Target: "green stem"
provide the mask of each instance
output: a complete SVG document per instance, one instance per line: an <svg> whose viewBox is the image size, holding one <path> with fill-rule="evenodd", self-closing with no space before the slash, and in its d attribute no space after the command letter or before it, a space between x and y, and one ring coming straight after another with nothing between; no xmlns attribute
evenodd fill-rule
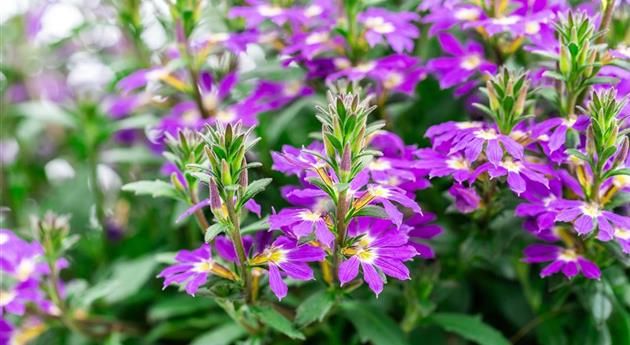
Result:
<svg viewBox="0 0 630 345"><path fill-rule="evenodd" d="M337 215L336 225L337 231L335 244L333 252L333 282L338 276L338 272L340 261L341 255L341 251L343 248L346 236L347 229L345 220L348 209L347 190L343 190L339 195L337 204L336 217Z"/></svg>
<svg viewBox="0 0 630 345"><path fill-rule="evenodd" d="M227 199L225 202L229 217L232 227L230 235L231 235L237 255L239 259L240 275L244 285L245 295L245 302L250 305L252 301L251 294L251 275L248 268L246 256L240 231L240 219L234 207L233 197L233 193L228 193Z"/></svg>

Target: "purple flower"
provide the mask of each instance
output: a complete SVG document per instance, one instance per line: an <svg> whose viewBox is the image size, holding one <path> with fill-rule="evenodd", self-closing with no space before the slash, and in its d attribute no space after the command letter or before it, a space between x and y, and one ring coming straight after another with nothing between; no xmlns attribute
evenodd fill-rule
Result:
<svg viewBox="0 0 630 345"><path fill-rule="evenodd" d="M357 16L358 21L363 24L366 30L365 37L369 45L372 47L382 42L383 38L391 45L392 49L398 53L402 53L405 51L413 51L414 45L413 40L419 36L419 30L413 22L417 22L420 18L416 13L410 12L391 12L382 8L369 8Z"/></svg>
<svg viewBox="0 0 630 345"><path fill-rule="evenodd" d="M242 107L256 113L262 113L278 109L291 102L296 99L309 96L313 94L313 90L305 86L300 82L296 81L283 83L279 82L265 81L264 80L259 82L256 88L246 99L242 101Z"/></svg>
<svg viewBox="0 0 630 345"><path fill-rule="evenodd" d="M415 213L422 214L420 206L412 199L405 194L405 191L397 187L375 184L369 184L366 191L358 198L354 201L353 206L355 209L359 209L370 203L380 203L384 208L391 221L398 226L402 225L403 216L402 212L392 203L395 202L405 207L410 209ZM353 182L354 186L350 186L353 190L356 185L361 185L360 178L356 178Z"/></svg>
<svg viewBox="0 0 630 345"><path fill-rule="evenodd" d="M419 160L415 164L416 167L429 170L429 178L451 176L459 183L469 180L473 172L471 168L471 164L462 155L447 155L431 149L420 149L415 152Z"/></svg>
<svg viewBox="0 0 630 345"><path fill-rule="evenodd" d="M483 127L483 122L461 122L449 121L436 125L432 126L425 132L425 136L431 140L433 148L439 151L444 151L448 152L454 144L460 142L461 138L475 132Z"/></svg>
<svg viewBox="0 0 630 345"><path fill-rule="evenodd" d="M515 209L515 215L522 217L534 217L535 231L537 232L554 227L557 209L550 204L562 196L562 183L557 179L553 180L549 181L549 188L536 188L534 184L528 191L521 196L529 202L520 203Z"/></svg>
<svg viewBox="0 0 630 345"><path fill-rule="evenodd" d="M625 254L630 254L630 228L626 227L624 228L620 226L614 225L612 233L606 232L600 232L598 235L598 239L602 241L606 241L614 239L618 242L622 249Z"/></svg>
<svg viewBox="0 0 630 345"><path fill-rule="evenodd" d="M291 19L294 19L296 14L293 10L283 8L266 1L252 0L248 0L247 3L251 6L238 6L231 8L228 14L228 18L236 18L240 17L245 19L246 24L248 28L255 28L268 19L277 25L282 25Z"/></svg>
<svg viewBox="0 0 630 345"><path fill-rule="evenodd" d="M376 220L372 218L363 218L353 222L353 232L349 232L355 236L352 246L344 248L342 252L347 258L340 264L338 275L341 286L356 278L360 265L363 272L363 279L377 296L382 292L384 281L377 269L388 276L401 280L406 280L410 279L409 271L403 262L412 260L417 254L413 246L408 244L408 235L404 232L398 230L389 222L382 220Z"/></svg>
<svg viewBox="0 0 630 345"><path fill-rule="evenodd" d="M212 258L210 245L204 244L199 248L193 251L181 250L175 257L177 263L168 267L159 273L158 278L164 278L163 288L173 284L185 284L185 289L188 294L194 296L201 285L205 284L210 274L213 274L226 279L232 280L236 280L236 276L229 270L216 262Z"/></svg>
<svg viewBox="0 0 630 345"><path fill-rule="evenodd" d="M480 203L481 199L474 188L468 188L460 184L455 184L447 191L454 199L454 205L456 209L460 212L465 214L470 213L476 210L480 207Z"/></svg>
<svg viewBox="0 0 630 345"><path fill-rule="evenodd" d="M486 17L484 12L481 7L470 4L455 2L448 2L447 4L441 5L434 5L431 9L430 7L431 12L422 18L422 22L432 24L429 30L429 35L433 36L438 33L449 29L458 24L462 27L465 28L471 27L481 19Z"/></svg>
<svg viewBox="0 0 630 345"><path fill-rule="evenodd" d="M221 235L216 237L215 238L215 249L219 255L225 260L238 263L239 261L233 242L226 236ZM243 246L245 253L249 253L252 247L253 243L253 239L250 235L246 235L242 237Z"/></svg>
<svg viewBox="0 0 630 345"><path fill-rule="evenodd" d="M601 274L597 265L580 255L573 249L567 249L552 245L534 244L527 247L524 251L525 258L522 260L527 263L533 263L552 262L543 268L539 275L543 278L561 271L567 278L571 278L575 276L580 272L588 279L599 279Z"/></svg>
<svg viewBox="0 0 630 345"><path fill-rule="evenodd" d="M504 149L513 158L517 160L523 159L523 146L509 136L499 133L493 128L488 128L484 129L478 129L460 137L458 142L450 149L449 156L463 151L465 158L471 163L476 161L483 150L487 160L495 166L497 166L501 163L504 156Z"/></svg>
<svg viewBox="0 0 630 345"><path fill-rule="evenodd" d="M126 93L129 93L134 90L143 87L147 86L148 83L158 81L169 76L169 72L162 67L152 67L154 68L142 69L138 70L120 80L117 85L120 89Z"/></svg>
<svg viewBox="0 0 630 345"><path fill-rule="evenodd" d="M625 229L630 228L630 218L618 215L609 211L604 210L597 204L584 201L559 199L551 203L552 206L556 207L559 211L555 219L556 221L565 222L572 222L578 234L583 235L589 233L598 225L601 238L611 238L615 232L613 225Z"/></svg>
<svg viewBox="0 0 630 345"><path fill-rule="evenodd" d="M298 239L308 236L314 232L316 237L319 242L331 248L334 240L334 236L327 225L323 214L317 211L312 211L308 209L283 209L278 214L274 214L269 217L270 230L280 230L284 227L288 227L291 231Z"/></svg>
<svg viewBox="0 0 630 345"><path fill-rule="evenodd" d="M579 131L583 131L587 127L589 122L588 117L584 116L579 116L571 115L567 118L552 118L544 121L536 125L532 130L532 137L537 138L539 141L546 142L548 150L550 154L561 148L565 143L568 129L574 128Z"/></svg>
<svg viewBox="0 0 630 345"><path fill-rule="evenodd" d="M543 172L547 172L544 166L526 161L515 161L508 157L493 166L491 163L485 163L479 166L471 177L473 181L480 173L487 172L491 179L502 176L507 176L507 181L508 185L513 192L520 196L526 190L527 186L526 180L537 182L547 187L549 183Z"/></svg>
<svg viewBox="0 0 630 345"><path fill-rule="evenodd" d="M496 66L490 62L484 59L484 52L483 48L480 44L471 41L467 46L463 47L451 34L441 33L438 37L443 51L451 56L445 57L441 57L433 59L427 62L427 68L435 73L439 80L441 89L451 88L456 85L464 83L463 88L469 89L470 85L476 85L476 81L471 82L470 80L475 74L484 72L494 74L496 71Z"/></svg>
<svg viewBox="0 0 630 345"><path fill-rule="evenodd" d="M298 280L309 280L313 279L313 270L308 266L307 262L323 261L326 255L323 249L306 244L298 245L297 241L281 236L262 252L249 261L250 265L267 265L269 272L269 280L270 288L280 301L287 295L288 289L286 283L283 281L280 270L286 273L290 278Z"/></svg>
<svg viewBox="0 0 630 345"><path fill-rule="evenodd" d="M444 230L438 225L429 223L434 222L437 217L433 214L425 212L423 215L415 215L406 220L404 224L409 227L408 236L414 240L409 242L416 250L419 256L425 259L431 259L435 257L435 252L430 246L422 242L418 242L415 240L420 240L424 241L429 240L441 234Z"/></svg>

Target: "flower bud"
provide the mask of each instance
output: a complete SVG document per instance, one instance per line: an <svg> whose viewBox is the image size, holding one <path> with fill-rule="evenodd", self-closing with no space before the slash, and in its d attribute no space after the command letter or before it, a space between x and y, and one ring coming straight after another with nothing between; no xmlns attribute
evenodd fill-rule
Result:
<svg viewBox="0 0 630 345"><path fill-rule="evenodd" d="M239 182L241 189L243 192L247 189L248 185L248 170L246 167L247 163L245 158L243 158L242 163L242 169L239 178Z"/></svg>
<svg viewBox="0 0 630 345"><path fill-rule="evenodd" d="M352 164L352 156L351 152L350 145L346 144L345 146L344 144L344 149L341 160L340 164L340 168L341 178L342 182L346 182L346 181L351 170Z"/></svg>
<svg viewBox="0 0 630 345"><path fill-rule="evenodd" d="M589 125L586 132L586 141L585 145L586 147L586 151L589 156L593 155L595 151L595 140L592 125Z"/></svg>
<svg viewBox="0 0 630 345"><path fill-rule="evenodd" d="M231 173L230 167L228 163L225 159L222 159L221 164L221 177L223 185L226 186L230 185L233 183Z"/></svg>
<svg viewBox="0 0 630 345"><path fill-rule="evenodd" d="M570 74L571 68L571 60L569 51L567 47L563 45L560 49L560 54L559 67L561 74L566 75Z"/></svg>
<svg viewBox="0 0 630 345"><path fill-rule="evenodd" d="M171 185L179 192L184 193L186 193L186 189L185 187L180 180L177 174L178 173L173 172L170 176Z"/></svg>
<svg viewBox="0 0 630 345"><path fill-rule="evenodd" d="M624 137L620 146L620 148L619 152L615 158L613 162L613 168L615 168L618 166L623 165L626 160L628 156L629 148L629 141L628 136Z"/></svg>
<svg viewBox="0 0 630 345"><path fill-rule="evenodd" d="M486 85L489 101L490 109L493 111L498 111L499 107L500 107L500 103L497 97L496 92L492 83L489 79L486 81Z"/></svg>
<svg viewBox="0 0 630 345"><path fill-rule="evenodd" d="M217 185L214 178L211 178L209 182L209 193L210 205L212 210L214 214L218 216L220 213L222 206L221 198L219 192Z"/></svg>
<svg viewBox="0 0 630 345"><path fill-rule="evenodd" d="M529 82L527 79L523 84L519 92L516 102L514 106L514 112L516 116L516 117L520 117L522 114L524 110L526 100L529 88Z"/></svg>

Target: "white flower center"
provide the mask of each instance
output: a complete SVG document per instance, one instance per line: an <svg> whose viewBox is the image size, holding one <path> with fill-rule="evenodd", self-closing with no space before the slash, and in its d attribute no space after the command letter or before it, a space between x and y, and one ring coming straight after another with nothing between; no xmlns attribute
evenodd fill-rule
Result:
<svg viewBox="0 0 630 345"><path fill-rule="evenodd" d="M328 40L329 37L327 32L316 32L311 34L305 39L306 44L310 45L319 44L324 42Z"/></svg>
<svg viewBox="0 0 630 345"><path fill-rule="evenodd" d="M452 157L447 160L446 163L449 168L456 170L469 170L470 167L468 161L464 158L460 156L455 156L457 157Z"/></svg>
<svg viewBox="0 0 630 345"><path fill-rule="evenodd" d="M1 291L0 289L0 306L3 307L7 306L10 303L14 300L17 294L13 291Z"/></svg>
<svg viewBox="0 0 630 345"><path fill-rule="evenodd" d="M0 233L0 245L3 245L8 242L10 238L7 234L3 233Z"/></svg>
<svg viewBox="0 0 630 345"><path fill-rule="evenodd" d="M548 207L552 201L556 200L556 197L552 195L551 195L548 197L543 199L542 202L545 207Z"/></svg>
<svg viewBox="0 0 630 345"><path fill-rule="evenodd" d="M459 122L455 125L459 129L468 129L481 127L482 124L479 122L465 121L463 122Z"/></svg>
<svg viewBox="0 0 630 345"><path fill-rule="evenodd" d="M614 236L619 239L624 240L630 240L630 231L625 229L619 228L615 228Z"/></svg>
<svg viewBox="0 0 630 345"><path fill-rule="evenodd" d="M454 15L456 19L460 20L473 21L478 19L480 14L479 10L475 8L464 8L457 10Z"/></svg>
<svg viewBox="0 0 630 345"><path fill-rule="evenodd" d="M517 23L520 19L518 16L506 16L508 17L503 17L495 19L492 20L493 23L497 25L512 25Z"/></svg>
<svg viewBox="0 0 630 345"><path fill-rule="evenodd" d="M500 167L501 166L510 172L514 172L518 173L521 169L522 168L522 164L520 162L516 162L510 159L508 159L500 163Z"/></svg>
<svg viewBox="0 0 630 345"><path fill-rule="evenodd" d="M381 186L373 186L368 188L368 191L372 196L377 197L388 198L390 194L389 190L388 190Z"/></svg>
<svg viewBox="0 0 630 345"><path fill-rule="evenodd" d="M382 171L386 170L391 169L391 165L388 161L381 159L376 159L369 163L369 169L371 170L378 171Z"/></svg>
<svg viewBox="0 0 630 345"><path fill-rule="evenodd" d="M209 42L214 43L223 42L228 40L229 38L229 34L227 33L212 33L214 34L210 34L209 39L208 37Z"/></svg>
<svg viewBox="0 0 630 345"><path fill-rule="evenodd" d="M211 260L203 260L205 261L198 262L194 264L193 271L198 273L211 272L214 264L215 263Z"/></svg>
<svg viewBox="0 0 630 345"><path fill-rule="evenodd" d="M16 273L16 278L20 281L24 281L28 279L34 271L36 266L35 260L31 259L26 259L21 261L17 268Z"/></svg>
<svg viewBox="0 0 630 345"><path fill-rule="evenodd" d="M475 136L478 138L480 138L486 140L494 140L498 138L496 131L493 129L489 129L487 130L479 130L475 132Z"/></svg>
<svg viewBox="0 0 630 345"><path fill-rule="evenodd" d="M392 89L398 86L402 83L404 79L403 75L397 72L392 72L387 75L387 76L384 82L384 87L387 89Z"/></svg>
<svg viewBox="0 0 630 345"><path fill-rule="evenodd" d="M565 249L558 257L559 260L566 262L570 262L577 261L577 257L578 257L577 253L572 249Z"/></svg>
<svg viewBox="0 0 630 345"><path fill-rule="evenodd" d="M377 65L373 62L368 62L366 63L362 63L356 66L355 68L357 71L365 73L370 71Z"/></svg>
<svg viewBox="0 0 630 345"><path fill-rule="evenodd" d="M366 27L378 33L382 34L386 34L391 33L395 31L395 27L390 23L386 21L385 21L383 17L369 17L365 22Z"/></svg>
<svg viewBox="0 0 630 345"><path fill-rule="evenodd" d="M600 216L601 212L598 206L598 205L591 203L584 203L580 208L583 213L588 216L592 218L596 218Z"/></svg>
<svg viewBox="0 0 630 345"><path fill-rule="evenodd" d="M618 175L613 178L613 185L619 188L624 188L622 187L630 186L630 176L624 175Z"/></svg>
<svg viewBox="0 0 630 345"><path fill-rule="evenodd" d="M286 261L286 255L287 251L282 249L275 248L268 251L266 256L267 256L268 261L278 264Z"/></svg>
<svg viewBox="0 0 630 345"><path fill-rule="evenodd" d="M323 9L321 6L317 5L313 4L315 5L310 5L310 6L306 8L304 12L305 16L310 17L314 17L319 15L323 13Z"/></svg>
<svg viewBox="0 0 630 345"><path fill-rule="evenodd" d="M258 13L262 16L267 17L271 17L279 15L283 13L283 9L281 7L275 6L271 6L264 4L266 5L261 5L257 7L258 11Z"/></svg>
<svg viewBox="0 0 630 345"><path fill-rule="evenodd" d="M569 119L562 119L562 124L567 127L570 128L574 127L573 126L577 121L577 116L573 115L571 115L567 118Z"/></svg>
<svg viewBox="0 0 630 345"><path fill-rule="evenodd" d="M536 34L540 31L541 27L539 23L534 21L532 22L527 22L525 26L525 32L530 35L532 35Z"/></svg>
<svg viewBox="0 0 630 345"><path fill-rule="evenodd" d="M161 79L164 77L168 76L168 72L166 70L162 69L156 69L151 71L146 74L146 79L150 81L156 81Z"/></svg>
<svg viewBox="0 0 630 345"><path fill-rule="evenodd" d="M283 94L288 97L292 97L297 95L302 88L302 87L301 83L297 81L293 81L288 83L284 85L283 90Z"/></svg>
<svg viewBox="0 0 630 345"><path fill-rule="evenodd" d="M231 122L236 119L237 116L235 111L231 109L227 110L221 110L217 113L216 118L217 121L225 123Z"/></svg>
<svg viewBox="0 0 630 345"><path fill-rule="evenodd" d="M196 111L192 110L190 110L183 113L181 118L183 123L188 126L192 126L196 124L199 117Z"/></svg>
<svg viewBox="0 0 630 345"><path fill-rule="evenodd" d="M334 61L333 60L335 66L339 69L345 69L351 67L351 64L349 60L344 58L335 58Z"/></svg>
<svg viewBox="0 0 630 345"><path fill-rule="evenodd" d="M300 217L305 221L310 221L314 222L315 221L319 221L321 218L321 214L316 212L308 211L310 210L305 210L300 213Z"/></svg>
<svg viewBox="0 0 630 345"><path fill-rule="evenodd" d="M461 61L460 66L462 68L469 71L475 69L480 65L482 61L479 55L476 54L472 54L467 56Z"/></svg>

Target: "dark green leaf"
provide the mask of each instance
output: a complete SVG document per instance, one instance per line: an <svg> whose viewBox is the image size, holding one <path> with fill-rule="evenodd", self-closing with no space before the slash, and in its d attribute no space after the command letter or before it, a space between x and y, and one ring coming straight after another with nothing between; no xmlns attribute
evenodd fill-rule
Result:
<svg viewBox="0 0 630 345"><path fill-rule="evenodd" d="M296 323L300 326L305 326L317 320L321 322L333 305L334 301L334 296L327 292L322 290L315 293L310 296L299 305L296 311Z"/></svg>
<svg viewBox="0 0 630 345"><path fill-rule="evenodd" d="M244 336L246 332L241 326L235 323L231 322L217 327L195 338L190 344L193 345L226 345L233 344L235 340L236 340Z"/></svg>
<svg viewBox="0 0 630 345"><path fill-rule="evenodd" d="M366 216L379 218L384 219L388 218L388 216L383 207L372 205L367 205L354 214L353 216Z"/></svg>
<svg viewBox="0 0 630 345"><path fill-rule="evenodd" d="M226 231L227 227L223 224L219 223L215 223L206 229L204 236L204 241L207 243L211 242L215 237L221 233Z"/></svg>
<svg viewBox="0 0 630 345"><path fill-rule="evenodd" d="M362 342L370 342L376 345L403 345L408 344L404 334L398 325L390 318L379 309L372 305L353 301L344 303L341 306L345 317L352 322L356 329Z"/></svg>
<svg viewBox="0 0 630 345"><path fill-rule="evenodd" d="M270 178L265 178L258 180L254 181L248 185L247 189L243 195L240 201L240 205L242 205L250 199L259 193L265 190L266 187L271 183L272 179Z"/></svg>
<svg viewBox="0 0 630 345"><path fill-rule="evenodd" d="M510 343L500 332L483 322L479 317L462 314L452 313L437 313L429 317L433 322L443 328L447 331L455 333L466 339L482 345L509 345Z"/></svg>
<svg viewBox="0 0 630 345"><path fill-rule="evenodd" d="M304 340L305 338L303 334L292 325L292 323L281 314L270 306L263 307L261 306L252 309L252 310L259 320L261 322L267 325L275 330L284 334L293 339L297 339Z"/></svg>

